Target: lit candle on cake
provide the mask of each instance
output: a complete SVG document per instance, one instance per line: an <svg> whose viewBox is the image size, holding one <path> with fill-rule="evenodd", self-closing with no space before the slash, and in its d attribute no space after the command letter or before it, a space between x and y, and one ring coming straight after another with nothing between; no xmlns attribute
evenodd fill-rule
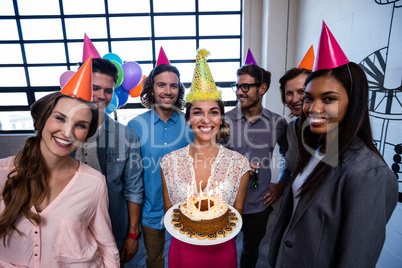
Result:
<svg viewBox="0 0 402 268"><path fill-rule="evenodd" d="M212 191L211 189L208 193L208 211L210 214L210 197L212 193Z"/></svg>
<svg viewBox="0 0 402 268"><path fill-rule="evenodd" d="M190 213L191 211L190 199L191 193L191 184L189 184L187 188L187 208L189 211Z"/></svg>
<svg viewBox="0 0 402 268"><path fill-rule="evenodd" d="M222 188L222 184L220 181L219 186L219 194L220 204L222 204L223 200L222 193L223 191L222 190L223 186Z"/></svg>
<svg viewBox="0 0 402 268"><path fill-rule="evenodd" d="M198 211L200 212L201 201L202 195L202 191L201 187L202 181L200 181L199 188L200 193L199 196L199 202Z"/></svg>
<svg viewBox="0 0 402 268"><path fill-rule="evenodd" d="M220 205L219 192L219 182L218 182L216 187L215 188L215 192L217 200L217 204L218 210Z"/></svg>
<svg viewBox="0 0 402 268"><path fill-rule="evenodd" d="M195 178L193 178L193 180L191 184L191 188L192 198L194 195L194 188L196 184Z"/></svg>

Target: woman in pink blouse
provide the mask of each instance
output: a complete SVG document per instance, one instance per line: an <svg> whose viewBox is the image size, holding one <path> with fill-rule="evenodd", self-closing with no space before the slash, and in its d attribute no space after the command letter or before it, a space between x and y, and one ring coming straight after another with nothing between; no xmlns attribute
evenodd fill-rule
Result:
<svg viewBox="0 0 402 268"><path fill-rule="evenodd" d="M0 160L0 267L119 267L119 256L112 232L108 209L107 188L102 174L70 157L71 153L84 141L96 132L98 117L97 109L92 103L66 96L58 92L46 96L34 103L31 109L36 135L27 139L26 143L16 156Z"/></svg>
<svg viewBox="0 0 402 268"><path fill-rule="evenodd" d="M205 193L210 189L217 187L218 183L223 185L223 198L228 204L233 206L241 215L245 201L249 176L249 163L245 157L220 145L215 141L230 135L230 129L224 118L224 106L221 100L206 100L187 104L185 118L194 132L194 142L186 147L165 155L161 162L164 206L166 211L175 204L182 202L186 198L187 188L195 177L197 187L201 184L201 189L197 189L198 193L201 190ZM221 244L206 246L191 245L180 241L172 237L169 253L169 267L237 267L237 252L234 238Z"/></svg>

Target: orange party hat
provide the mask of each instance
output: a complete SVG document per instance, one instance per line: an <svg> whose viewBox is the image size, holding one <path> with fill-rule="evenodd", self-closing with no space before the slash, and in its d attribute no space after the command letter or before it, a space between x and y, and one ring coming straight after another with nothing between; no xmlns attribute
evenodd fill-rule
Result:
<svg viewBox="0 0 402 268"><path fill-rule="evenodd" d="M333 69L340 66L350 62L349 61L336 40L328 28L324 21L323 22L321 35L314 66L313 71L324 69Z"/></svg>
<svg viewBox="0 0 402 268"><path fill-rule="evenodd" d="M83 55L82 62L85 62L91 55L92 57L93 58L101 58L101 57L97 50L85 32L84 36L83 49Z"/></svg>
<svg viewBox="0 0 402 268"><path fill-rule="evenodd" d="M61 90L60 92L65 95L77 98L80 98L87 101L92 101L92 57L90 56L86 62L82 65L74 75Z"/></svg>
<svg viewBox="0 0 402 268"><path fill-rule="evenodd" d="M312 70L313 69L314 61L315 58L314 55L313 45L312 44L302 60L299 64L297 68L303 68L308 70Z"/></svg>
<svg viewBox="0 0 402 268"><path fill-rule="evenodd" d="M164 51L162 46L161 46L157 62L156 66L163 64L166 64L171 65Z"/></svg>

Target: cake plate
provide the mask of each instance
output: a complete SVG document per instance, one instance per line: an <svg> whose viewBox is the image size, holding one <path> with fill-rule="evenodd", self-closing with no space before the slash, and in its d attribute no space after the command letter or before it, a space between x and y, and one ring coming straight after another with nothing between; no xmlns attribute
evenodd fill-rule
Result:
<svg viewBox="0 0 402 268"><path fill-rule="evenodd" d="M172 222L171 224L173 210L179 207L180 202L169 209L166 213L164 217L164 224L166 229L172 236L181 241L187 243L195 245L214 245L223 243L233 238L240 232L242 225L242 219L239 212L234 208L232 206L228 205L232 212L236 213L236 215L239 220L236 224L236 226L230 234L227 234L227 236L222 238L218 236L215 240L211 240L207 238L201 240L196 237L190 238L185 234L181 234L179 230L174 229Z"/></svg>

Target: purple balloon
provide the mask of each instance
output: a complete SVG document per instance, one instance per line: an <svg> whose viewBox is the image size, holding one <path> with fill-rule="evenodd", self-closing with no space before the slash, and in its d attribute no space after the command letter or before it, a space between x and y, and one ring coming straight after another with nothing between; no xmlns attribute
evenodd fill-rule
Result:
<svg viewBox="0 0 402 268"><path fill-rule="evenodd" d="M142 70L139 64L133 61L130 61L123 64L122 67L124 71L124 79L121 85L122 85L125 90L129 91L135 87L141 82L142 78Z"/></svg>
<svg viewBox="0 0 402 268"><path fill-rule="evenodd" d="M74 77L75 71L69 70L65 72L60 76L59 82L62 89L66 84L72 77L73 75Z"/></svg>

